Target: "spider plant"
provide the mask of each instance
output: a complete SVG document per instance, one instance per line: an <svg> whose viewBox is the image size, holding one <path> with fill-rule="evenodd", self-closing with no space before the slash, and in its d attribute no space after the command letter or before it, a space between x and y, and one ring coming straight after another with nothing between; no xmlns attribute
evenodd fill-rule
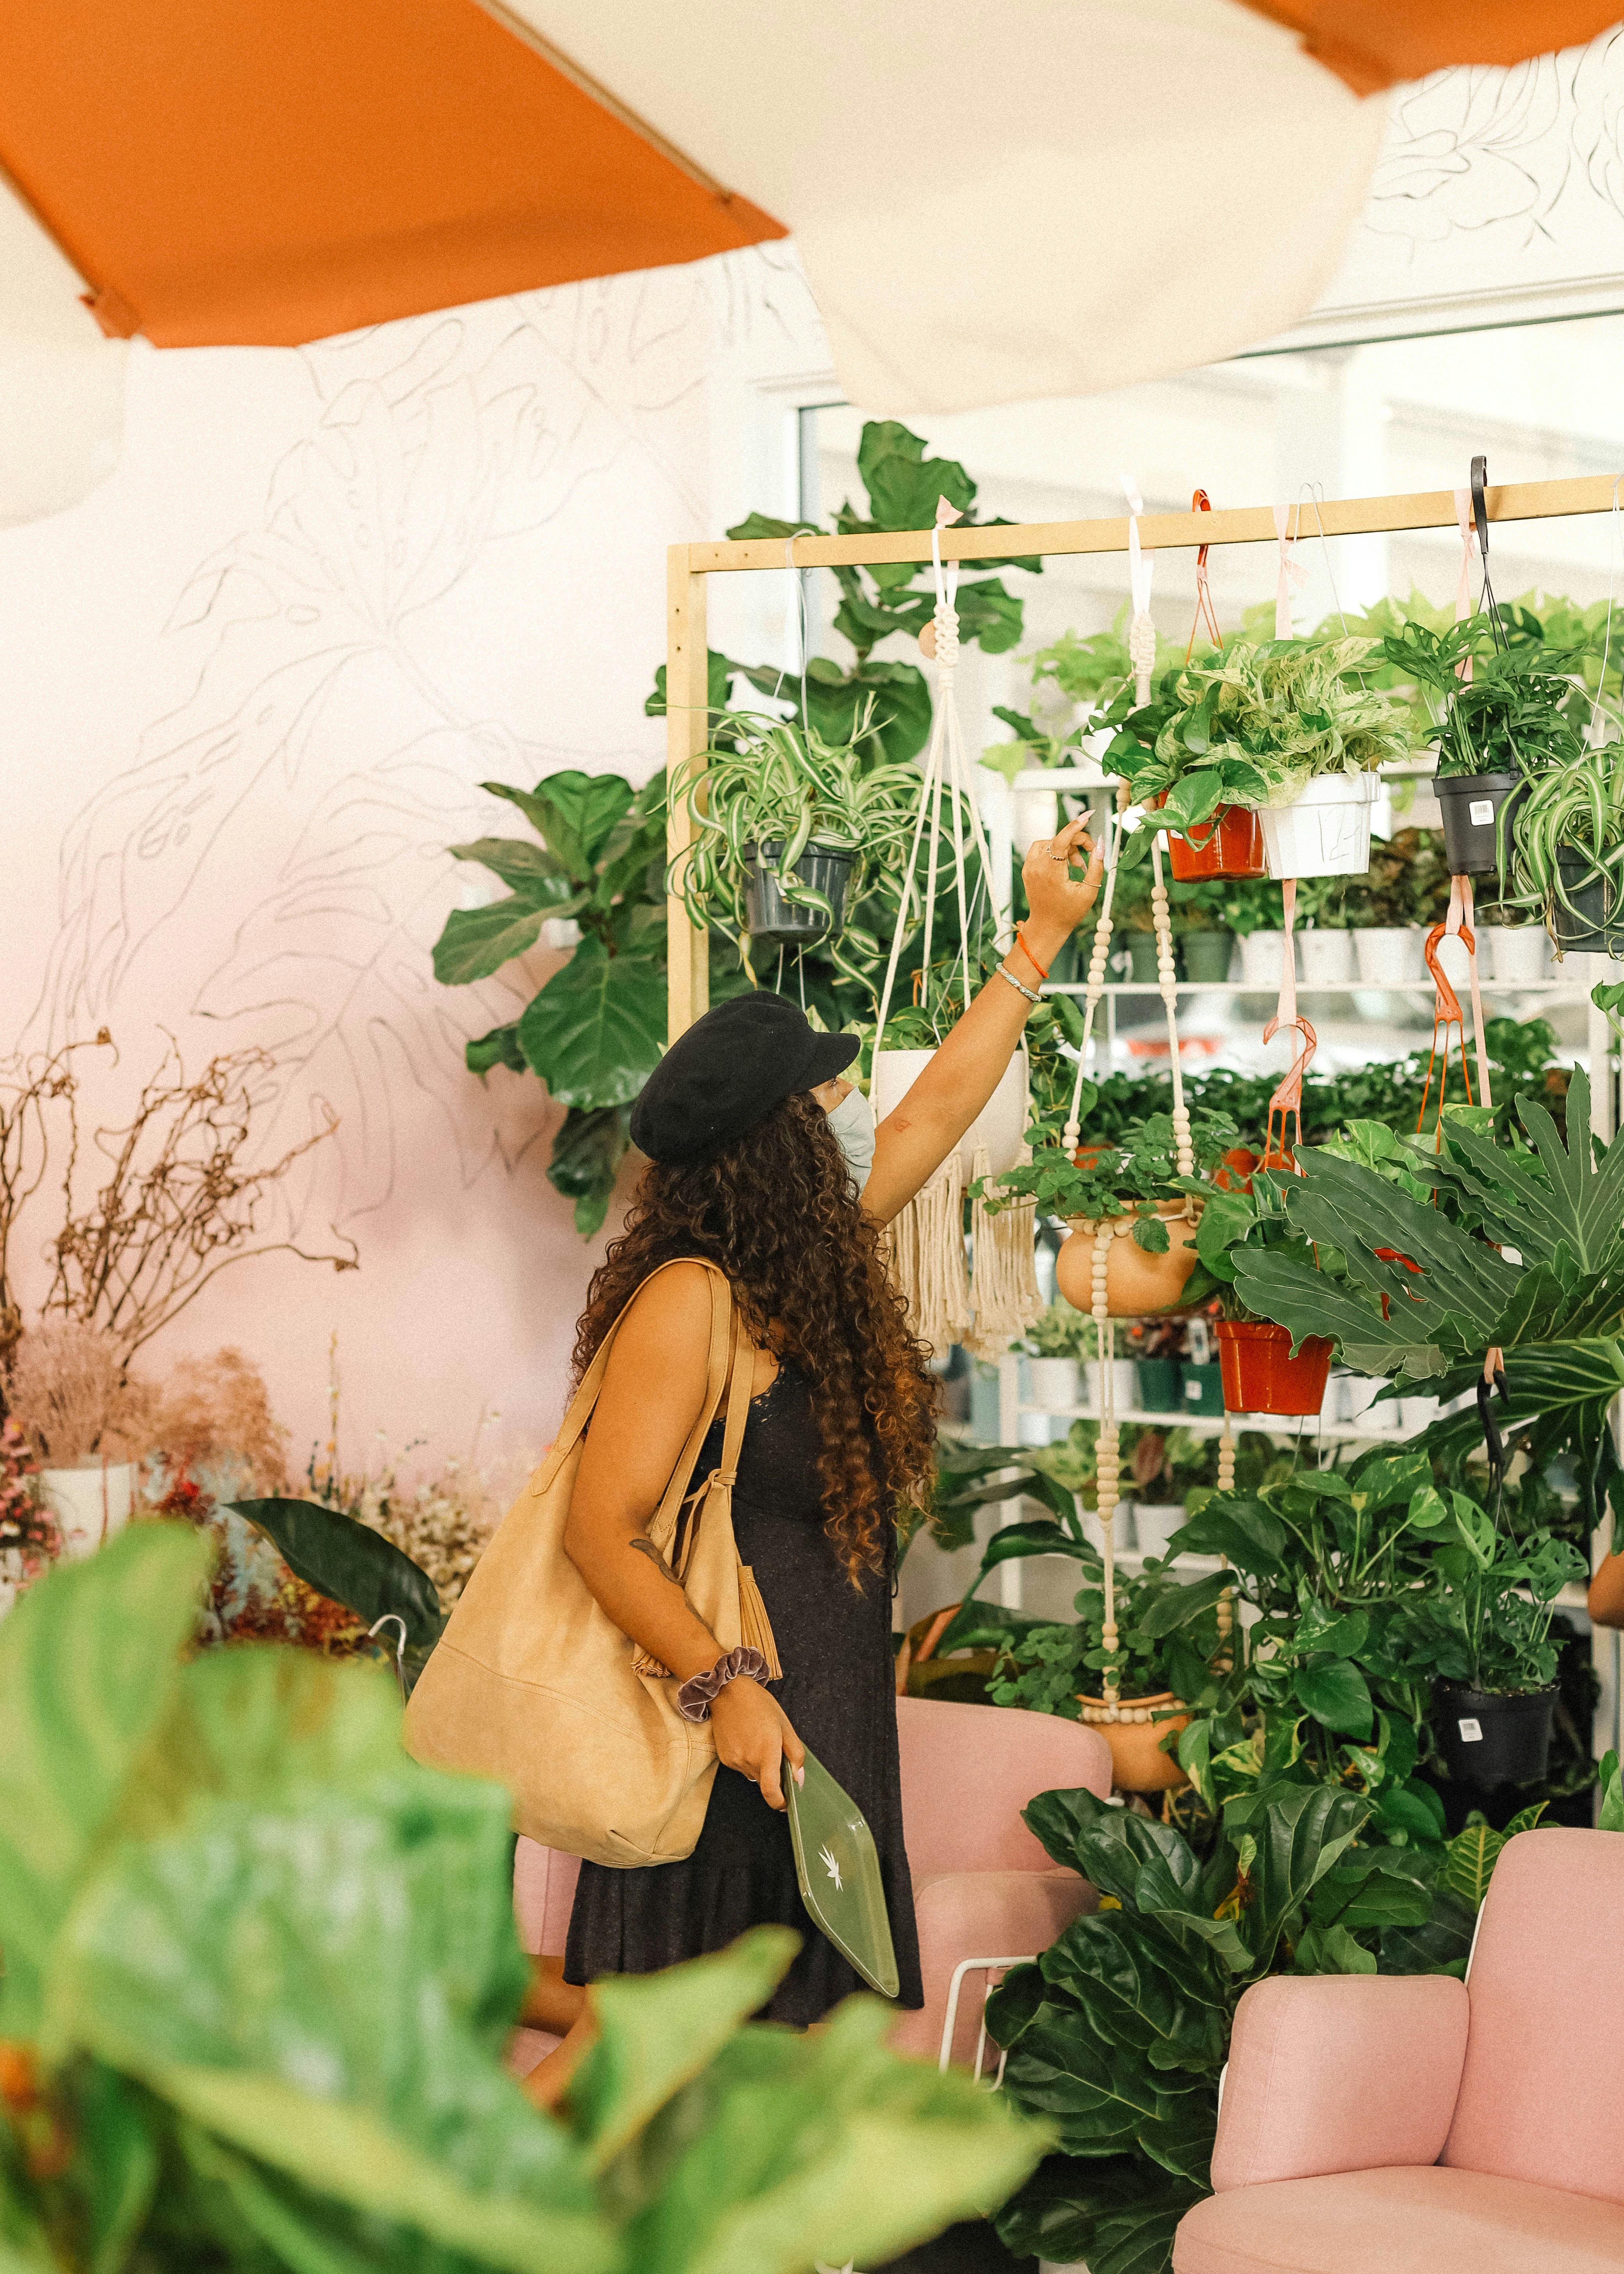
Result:
<svg viewBox="0 0 1624 2274"><path fill-rule="evenodd" d="M793 907L817 909L836 930L835 912L825 894L796 875L796 864L809 847L850 854L853 865L844 900L849 913L870 892L896 906L917 816L922 777L917 765L885 757L865 709L849 741L834 742L801 719L730 709L716 715L709 751L678 772L674 794L686 802L695 832L692 847L668 871L668 888L680 892L692 919L739 942L746 930L744 893L755 857L772 869L782 898ZM968 814L961 816L960 835L967 847L972 835ZM954 851L949 834L944 862L951 876ZM944 802L942 825L951 831L951 809Z"/></svg>
<svg viewBox="0 0 1624 2274"><path fill-rule="evenodd" d="M1512 905L1538 908L1554 937L1565 935L1571 945L1598 922L1604 927L1624 897L1624 768L1619 764L1620 745L1611 744L1599 749L1580 749L1575 756L1536 775L1510 815L1506 900ZM1602 887L1600 912L1579 906L1578 897L1598 885Z"/></svg>

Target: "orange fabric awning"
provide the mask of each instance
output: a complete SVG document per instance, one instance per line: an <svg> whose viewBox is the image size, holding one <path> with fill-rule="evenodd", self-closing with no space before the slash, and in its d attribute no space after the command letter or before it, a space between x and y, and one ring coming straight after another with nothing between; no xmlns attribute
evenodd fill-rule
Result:
<svg viewBox="0 0 1624 2274"><path fill-rule="evenodd" d="M142 333L157 345L294 344L377 321L581 278L690 260L785 234L781 222L714 184L595 97L473 0L11 0L0 12L0 167L93 290L96 318L114 337Z"/></svg>
<svg viewBox="0 0 1624 2274"><path fill-rule="evenodd" d="M1410 0L1244 0L1255 11L1302 34L1306 50L1362 96L1457 64L1509 65L1540 54L1583 44L1621 19L1617 0L1428 0L1425 6Z"/></svg>

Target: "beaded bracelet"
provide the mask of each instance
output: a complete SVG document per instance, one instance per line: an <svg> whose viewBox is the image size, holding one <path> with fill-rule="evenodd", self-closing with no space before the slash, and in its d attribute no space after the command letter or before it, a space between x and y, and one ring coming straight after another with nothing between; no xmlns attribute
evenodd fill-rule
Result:
<svg viewBox="0 0 1624 2274"><path fill-rule="evenodd" d="M710 1719L711 1703L727 1683L741 1675L763 1682L768 1677L767 1660L758 1649L741 1645L723 1654L710 1669L688 1679L678 1690L676 1701L679 1713L688 1721L698 1723Z"/></svg>
<svg viewBox="0 0 1624 2274"><path fill-rule="evenodd" d="M1041 999L1040 993L1024 985L1002 961L996 968L996 975L1004 979L1031 1004L1037 1005Z"/></svg>

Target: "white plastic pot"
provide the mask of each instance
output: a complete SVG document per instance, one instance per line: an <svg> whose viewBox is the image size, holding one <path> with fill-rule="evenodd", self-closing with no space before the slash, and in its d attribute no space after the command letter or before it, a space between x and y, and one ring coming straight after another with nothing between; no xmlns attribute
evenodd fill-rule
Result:
<svg viewBox="0 0 1624 2274"><path fill-rule="evenodd" d="M1548 937L1543 925L1485 927L1477 933L1480 965L1492 968L1493 978L1503 983L1532 983L1543 981L1547 975Z"/></svg>
<svg viewBox="0 0 1624 2274"><path fill-rule="evenodd" d="M1119 1359L1113 1362L1113 1382L1115 1409L1117 1414L1136 1409L1138 1401L1138 1374L1135 1361ZM1087 1360L1084 1369L1086 1385L1086 1400L1090 1411L1097 1416L1101 1411L1101 1366L1100 1360Z"/></svg>
<svg viewBox="0 0 1624 2274"><path fill-rule="evenodd" d="M1259 809L1269 877L1276 879L1365 874L1369 870L1372 810L1380 789L1375 774L1329 774L1312 779L1298 799L1288 807Z"/></svg>
<svg viewBox="0 0 1624 2274"><path fill-rule="evenodd" d="M1012 820L1014 850L1018 864L1024 861L1030 845L1040 839L1053 839L1059 828L1059 805L1057 794L1052 791L1024 790L1014 793Z"/></svg>
<svg viewBox="0 0 1624 2274"><path fill-rule="evenodd" d="M1118 1553L1131 1547L1134 1538L1135 1503L1132 1500L1119 1499L1116 1509L1114 1525L1114 1547ZM1096 1509L1080 1508L1079 1514L1084 1538L1098 1551L1103 1553L1104 1533Z"/></svg>
<svg viewBox="0 0 1624 2274"><path fill-rule="evenodd" d="M1015 1164L1026 1130L1027 1116L1027 1072L1025 1054L1018 1050L1006 1068L993 1096L959 1143L959 1157L966 1182L974 1173L974 1155L979 1146L987 1147L991 1174L1001 1175ZM934 1050L881 1050L876 1057L869 1098L876 1124L883 1120L897 1106L935 1056Z"/></svg>
<svg viewBox="0 0 1624 2274"><path fill-rule="evenodd" d="M66 1557L86 1558L128 1522L132 1506L134 1470L132 1465L104 1465L99 1462L70 1468L45 1468L41 1474L41 1497L59 1528Z"/></svg>
<svg viewBox="0 0 1624 2274"><path fill-rule="evenodd" d="M1304 983L1312 986L1339 986L1352 983L1355 968L1353 934L1348 930L1308 929L1298 935Z"/></svg>
<svg viewBox="0 0 1624 2274"><path fill-rule="evenodd" d="M1079 1360L1064 1357L1028 1357L1026 1363L1032 1403L1046 1411L1062 1411L1079 1403Z"/></svg>
<svg viewBox="0 0 1624 2274"><path fill-rule="evenodd" d="M1279 990L1283 979L1283 950L1286 937L1283 931L1259 930L1241 937L1239 944L1243 984L1262 990Z"/></svg>
<svg viewBox="0 0 1624 2274"><path fill-rule="evenodd" d="M1377 928L1363 929L1353 934L1358 975L1362 983L1372 986L1401 986L1421 978L1424 968L1421 946L1425 935L1413 927Z"/></svg>
<svg viewBox="0 0 1624 2274"><path fill-rule="evenodd" d="M1135 1502L1134 1516L1137 1545L1141 1555L1161 1558L1165 1555L1169 1539L1186 1521L1186 1511L1182 1503L1156 1504Z"/></svg>

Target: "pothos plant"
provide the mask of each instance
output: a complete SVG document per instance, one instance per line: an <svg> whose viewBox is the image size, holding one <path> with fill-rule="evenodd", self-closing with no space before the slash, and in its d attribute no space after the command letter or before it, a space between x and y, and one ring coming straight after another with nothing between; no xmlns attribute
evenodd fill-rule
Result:
<svg viewBox="0 0 1624 2274"><path fill-rule="evenodd" d="M566 771L545 777L529 790L494 781L481 786L518 809L534 837L485 837L449 848L456 859L483 867L508 888L507 896L482 907L452 912L433 950L433 974L442 983L460 985L487 978L536 945L548 919L574 919L583 936L568 961L545 983L517 1017L465 1045L468 1068L483 1078L497 1065L538 1075L568 1113L554 1141L548 1178L575 1204L575 1226L585 1236L600 1226L628 1140L629 1107L660 1057L665 1036L664 867L666 786L661 772L639 792L620 775Z"/></svg>
<svg viewBox="0 0 1624 2274"><path fill-rule="evenodd" d="M1400 701L1367 682L1372 642L1312 637L1253 644L1232 637L1216 657L1166 671L1143 707L1124 689L1105 720L1116 728L1107 762L1127 779L1139 804L1161 796L1160 825L1181 832L1205 822L1224 803L1277 808L1292 803L1316 775L1364 772L1405 755L1410 747L1410 717ZM1150 832L1142 830L1127 840L1126 858L1147 858Z"/></svg>
<svg viewBox="0 0 1624 2274"><path fill-rule="evenodd" d="M1088 1118L1099 1092L1086 1081L1080 1090L1084 1138L1074 1156L1058 1141L1039 1142L1057 1134L1051 1129L1039 1133L1032 1163L1016 1167L989 1186L984 1204L993 1214L1023 1198L1034 1198L1041 1216L1134 1217L1132 1239L1145 1253L1168 1254L1170 1239L1156 1208L1187 1189L1207 1190L1206 1179L1181 1180L1171 1113L1154 1112L1115 1138L1094 1140ZM1198 1170L1212 1174L1240 1138L1236 1126L1222 1112L1195 1112L1191 1117L1192 1151ZM1203 1279L1181 1297L1181 1304L1199 1302L1213 1290Z"/></svg>

